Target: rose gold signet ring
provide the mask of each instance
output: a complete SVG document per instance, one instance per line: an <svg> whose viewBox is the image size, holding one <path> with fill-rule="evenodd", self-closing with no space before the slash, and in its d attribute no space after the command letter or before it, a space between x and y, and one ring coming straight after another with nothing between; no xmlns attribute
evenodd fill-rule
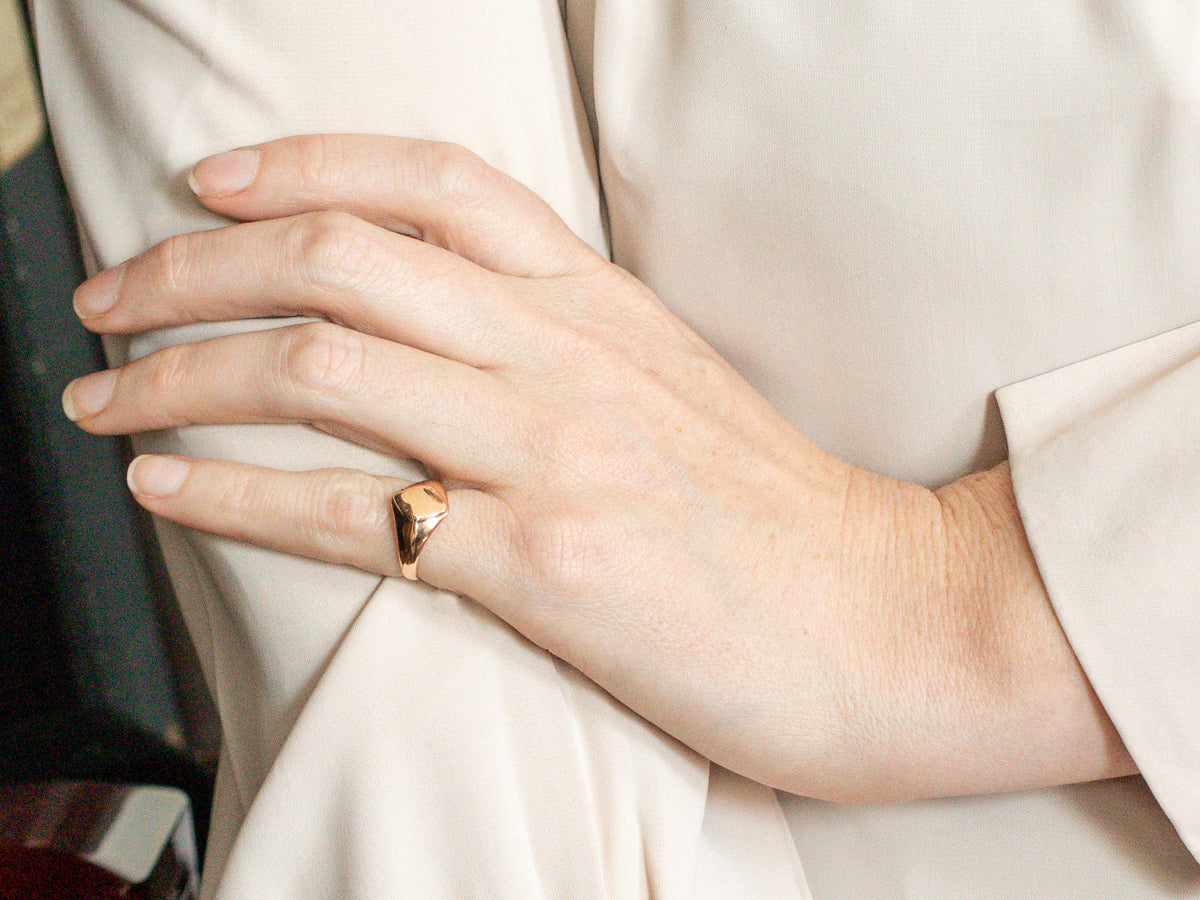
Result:
<svg viewBox="0 0 1200 900"><path fill-rule="evenodd" d="M448 512L448 500L445 488L439 481L429 480L408 486L393 496L392 505L401 571L404 577L411 580L418 580L417 565L420 554L430 535Z"/></svg>

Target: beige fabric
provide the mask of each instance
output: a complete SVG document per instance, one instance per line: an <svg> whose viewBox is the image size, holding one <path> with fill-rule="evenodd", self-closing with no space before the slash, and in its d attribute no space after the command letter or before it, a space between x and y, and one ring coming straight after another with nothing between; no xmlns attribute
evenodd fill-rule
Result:
<svg viewBox="0 0 1200 900"><path fill-rule="evenodd" d="M208 896L807 896L823 898L1200 897L1200 831L1196 561L1196 330L1177 328L1200 320L1200 175L1197 21L1187 0L917 2L866 5L768 0L567 0L565 34L556 0L502 4L465 0L434 3L40 0L38 26L54 133L89 243L106 266L175 231L214 224L189 199L179 176L202 154L294 131L360 130L459 140L537 189L597 248L605 245L598 184L603 185L613 257L645 280L803 430L837 455L877 470L935 485L1004 457L1006 427L1023 516L1062 622L1147 779L886 807L836 807L772 794L707 765L464 601L220 541L165 532L174 578L227 730L207 891ZM147 439L145 445L299 468L335 464L414 474L412 468L298 428L197 428ZM133 353L215 332L207 327L135 341Z"/></svg>
<svg viewBox="0 0 1200 900"><path fill-rule="evenodd" d="M1064 629L1071 638L1097 692L1162 805L1193 853L1200 851L1200 733L1192 700L1200 686L1194 658L1200 560L1193 543L1200 530L1200 423L1195 413L1200 363L1200 324L1194 324L1011 387L1001 393L1024 520ZM1095 577L1099 561L1104 561L1104 579ZM1036 503L1037 497L1054 497L1054 503ZM1157 498L1153 505L1139 501L1148 495ZM1130 508L1140 509L1137 519L1128 518Z"/></svg>
<svg viewBox="0 0 1200 900"><path fill-rule="evenodd" d="M774 793L728 774L713 779L709 810L709 764L634 716L599 690L471 604L411 585L165 529L165 551L226 732L204 894L221 898L378 897L808 896ZM554 0L509 6L465 0L417 5L148 3L40 3L36 19L58 146L87 239L101 265L113 264L173 232L215 224L188 196L181 175L199 156L235 145L300 131L367 131L459 140L534 187L593 245L604 247L593 163ZM347 465L415 477L417 469L301 428L197 428L145 439L141 446L234 458L287 468ZM132 352L217 332L206 326L136 341ZM766 824L760 835L728 826L746 819Z"/></svg>
<svg viewBox="0 0 1200 900"><path fill-rule="evenodd" d="M33 65L28 49L25 25L17 0L0 0L0 171L4 171L23 157L43 135L44 120L33 72Z"/></svg>

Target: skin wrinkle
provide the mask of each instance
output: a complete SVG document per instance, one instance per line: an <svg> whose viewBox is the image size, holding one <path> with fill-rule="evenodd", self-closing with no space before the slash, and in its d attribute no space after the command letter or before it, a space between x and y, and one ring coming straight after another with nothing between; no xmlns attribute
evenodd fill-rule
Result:
<svg viewBox="0 0 1200 900"><path fill-rule="evenodd" d="M263 290L248 284L240 314L252 314L286 294L288 271L304 291L317 283L346 323L298 325L289 334L200 344L187 359L219 382L255 377L247 347L276 346L275 391L263 391L263 419L288 421L300 414L353 437L359 429L448 473L493 485L484 493L453 492L451 515L426 547L422 573L437 586L469 595L692 748L740 773L791 792L839 800L878 800L1013 788L1107 771L1113 734L1076 665L1038 583L1020 574L1032 566L1002 467L938 492L859 470L825 453L787 423L643 286L590 252L535 197L459 149L383 139L323 140L310 179L344 166L334 193L352 191L364 172L367 194L325 200L422 224L421 233L475 260L470 263L419 245L392 244L354 216L301 209L286 188L290 157L313 150L287 140L261 146L258 182L241 194L204 199L209 208L241 219L308 215L298 253L308 277L286 267ZM432 292L451 309L474 310L470 279L474 277L513 344L510 365L487 372L412 347L386 290L389 277L405 299ZM341 540L319 533L323 475L263 475L263 491L244 500L254 518L236 526L251 540L342 560ZM211 234L194 240L229 260L214 276L241 271L239 257L256 260L275 232L251 222L236 242ZM185 491L177 497L139 498L154 512L222 532L229 524L206 522L201 492ZM219 294L214 284L155 286L152 277L144 295L166 315L186 315L193 289ZM403 172L404 196L372 197L381 180L371 148L381 144L383 159L417 160L417 172ZM1062 748L1064 726L1047 714L1046 687L1030 683L1031 677L1059 679L1056 699L1073 710L1061 720L1084 737ZM189 412L197 422L229 415L240 398L210 390ZM395 341L356 335L363 317L394 330ZM226 476L215 461L203 464L209 492ZM481 452L477 436L485 419L496 445ZM299 487L286 504L270 492L287 483ZM120 417L101 416L82 424L103 431ZM114 319L137 331L133 309ZM430 315L430 340L448 340ZM136 416L124 412L121 427L138 428ZM387 524L372 546L385 547ZM420 169L445 164L445 175Z"/></svg>

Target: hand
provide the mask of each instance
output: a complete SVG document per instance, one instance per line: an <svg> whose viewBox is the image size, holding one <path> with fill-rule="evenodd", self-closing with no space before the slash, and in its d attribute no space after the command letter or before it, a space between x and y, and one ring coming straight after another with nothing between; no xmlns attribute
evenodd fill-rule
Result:
<svg viewBox="0 0 1200 900"><path fill-rule="evenodd" d="M89 432L124 433L202 423L305 422L352 441L419 459L450 486L450 513L420 556L422 580L477 600L533 641L568 661L641 714L716 762L771 785L814 797L874 799L1002 789L1120 774L1131 765L1057 626L1024 539L1004 467L935 492L864 472L827 455L794 429L644 286L585 246L530 192L457 147L386 138L313 137L282 140L199 163L192 176L201 203L244 224L174 238L81 286L75 302L88 327L102 333L130 333L192 322L302 314L326 320L173 347L67 386L63 406ZM142 457L129 471L136 498L152 512L192 527L389 576L399 572L388 502L401 483L356 471L280 472L205 460Z"/></svg>

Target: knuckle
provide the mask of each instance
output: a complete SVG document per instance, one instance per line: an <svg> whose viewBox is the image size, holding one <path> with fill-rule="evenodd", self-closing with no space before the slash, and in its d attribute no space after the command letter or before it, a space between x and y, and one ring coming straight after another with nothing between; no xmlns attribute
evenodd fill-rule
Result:
<svg viewBox="0 0 1200 900"><path fill-rule="evenodd" d="M264 505L264 499L253 470L245 468L236 468L221 479L213 501L214 508L221 518L226 519L252 521Z"/></svg>
<svg viewBox="0 0 1200 900"><path fill-rule="evenodd" d="M572 428L563 430L550 438L548 465L553 466L563 479L585 484L598 485L613 482L617 472L626 468L631 450L629 436L616 434L615 429L604 423L598 423L583 415L573 417Z"/></svg>
<svg viewBox="0 0 1200 900"><path fill-rule="evenodd" d="M181 399L190 396L189 386L192 382L193 351L191 345L171 345L154 354L146 388L148 395L157 399L167 410L176 407Z"/></svg>
<svg viewBox="0 0 1200 900"><path fill-rule="evenodd" d="M614 337L595 331L591 333L572 329L562 329L548 338L548 348L558 369L574 388L589 394L599 392L601 396L610 396L624 385L625 381L635 373L627 355L620 346L613 346Z"/></svg>
<svg viewBox="0 0 1200 900"><path fill-rule="evenodd" d="M594 597L596 592L616 562L614 545L605 539L604 530L592 516L562 513L551 516L536 516L518 533L518 558L524 560L528 578L539 596L556 599L577 600L581 597Z"/></svg>
<svg viewBox="0 0 1200 900"><path fill-rule="evenodd" d="M364 375L366 351L363 337L354 331L330 323L318 322L289 328L283 343L281 382L292 390L308 394L320 393L345 395L355 393L361 389Z"/></svg>
<svg viewBox="0 0 1200 900"><path fill-rule="evenodd" d="M345 183L350 175L348 158L336 136L328 135L305 135L295 139L295 145L297 173L301 185L304 190L320 195Z"/></svg>
<svg viewBox="0 0 1200 900"><path fill-rule="evenodd" d="M164 290L171 294L181 293L188 289L190 276L195 265L195 241L198 235L189 233L169 237L158 244L152 252L151 262L155 279Z"/></svg>
<svg viewBox="0 0 1200 900"><path fill-rule="evenodd" d="M357 282L366 274L378 270L380 266L377 243L368 224L355 216L341 211L320 211L297 217L293 236L297 280L312 287L327 289L338 289Z"/></svg>
<svg viewBox="0 0 1200 900"><path fill-rule="evenodd" d="M374 479L364 473L348 470L333 470L315 481L306 507L309 511L308 530L314 539L335 544L350 542L356 545L386 529L389 511Z"/></svg>
<svg viewBox="0 0 1200 900"><path fill-rule="evenodd" d="M555 461L563 456L560 448L569 429L563 427L561 410L556 403L553 409L532 409L525 414L517 427L511 430L513 437L519 444L518 458L530 461L531 467L540 470L552 465Z"/></svg>
<svg viewBox="0 0 1200 900"><path fill-rule="evenodd" d="M537 441L532 450L539 453L542 465L566 478L590 479L597 470L604 467L604 459L596 460L596 451L598 443L592 435L597 429L587 414L586 407L571 403L561 405L562 413L556 418L550 418L536 428L530 440Z"/></svg>
<svg viewBox="0 0 1200 900"><path fill-rule="evenodd" d="M537 345L544 360L553 371L563 376L572 377L579 374L579 365L590 365L591 357L603 349L601 343L583 330L584 324L574 322L565 324L550 321L542 323L539 331Z"/></svg>
<svg viewBox="0 0 1200 900"><path fill-rule="evenodd" d="M476 154L460 145L451 143L432 143L425 148L424 168L428 186L436 195L456 204L471 205L489 195L498 175L497 171Z"/></svg>

